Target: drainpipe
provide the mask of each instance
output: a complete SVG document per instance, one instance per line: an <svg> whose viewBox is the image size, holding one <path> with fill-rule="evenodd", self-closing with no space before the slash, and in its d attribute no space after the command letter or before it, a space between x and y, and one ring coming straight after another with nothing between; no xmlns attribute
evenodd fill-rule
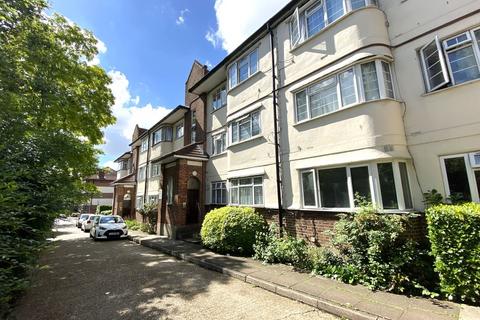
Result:
<svg viewBox="0 0 480 320"><path fill-rule="evenodd" d="M274 130L275 159L276 179L277 198L278 204L278 209L279 227L280 237L283 233L283 209L282 204L281 183L280 163L279 152L280 144L279 146L278 129L277 106L277 94L276 83L277 79L276 74L275 58L274 45L274 35L270 25L269 23L267 26L270 36L271 51L272 71L272 84L273 106Z"/></svg>
<svg viewBox="0 0 480 320"><path fill-rule="evenodd" d="M147 141L148 145L147 153L147 157L145 169L145 174L144 193L144 204L147 203L147 198L148 184L149 174L149 170L150 162L149 164L150 159L151 145L151 134L149 129L147 132L148 139L147 137Z"/></svg>

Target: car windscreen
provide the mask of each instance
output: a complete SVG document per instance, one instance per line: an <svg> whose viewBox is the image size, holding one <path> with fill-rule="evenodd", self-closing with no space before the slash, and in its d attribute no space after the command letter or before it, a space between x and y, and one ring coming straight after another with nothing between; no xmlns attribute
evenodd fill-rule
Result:
<svg viewBox="0 0 480 320"><path fill-rule="evenodd" d="M123 219L119 217L115 216L105 216L100 218L100 224L109 223L123 223Z"/></svg>
<svg viewBox="0 0 480 320"><path fill-rule="evenodd" d="M84 214L80 215L80 218L78 219L86 219L88 216L88 214Z"/></svg>

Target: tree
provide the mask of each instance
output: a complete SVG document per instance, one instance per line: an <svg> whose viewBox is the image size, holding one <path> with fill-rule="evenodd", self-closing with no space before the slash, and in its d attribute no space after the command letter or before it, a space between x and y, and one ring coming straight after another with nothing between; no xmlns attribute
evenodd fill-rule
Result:
<svg viewBox="0 0 480 320"><path fill-rule="evenodd" d="M102 128L114 123L115 119L109 109L113 102L113 95L108 87L110 79L102 68L87 64L98 52L96 46L97 40L91 32L82 29L61 16L46 14L47 4L46 0L2 0L0 4L0 318L11 301L26 285L26 276L36 260L36 254L41 249L57 215L70 209L84 199L85 195L94 191L94 187L83 182L85 177L95 172L98 152L95 146L103 141Z"/></svg>

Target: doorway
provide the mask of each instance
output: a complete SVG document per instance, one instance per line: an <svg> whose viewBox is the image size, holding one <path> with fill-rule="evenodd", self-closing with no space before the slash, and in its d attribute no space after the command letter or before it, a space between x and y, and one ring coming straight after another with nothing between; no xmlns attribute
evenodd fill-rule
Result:
<svg viewBox="0 0 480 320"><path fill-rule="evenodd" d="M186 225L199 224L200 202L199 204L200 186L200 181L194 177L190 177L187 183L187 200Z"/></svg>

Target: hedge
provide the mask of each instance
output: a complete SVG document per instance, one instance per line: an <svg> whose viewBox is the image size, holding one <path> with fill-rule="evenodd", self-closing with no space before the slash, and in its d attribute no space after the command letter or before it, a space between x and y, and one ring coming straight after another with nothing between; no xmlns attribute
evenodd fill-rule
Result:
<svg viewBox="0 0 480 320"><path fill-rule="evenodd" d="M475 304L479 304L480 300L480 204L470 203L459 205L439 205L427 209L426 214L428 226L428 236L430 240L432 253L435 259L435 269L439 274L441 291L451 300L458 300Z"/></svg>
<svg viewBox="0 0 480 320"><path fill-rule="evenodd" d="M108 205L98 205L96 208L96 212L97 214L101 214L103 211L112 210L112 206Z"/></svg>
<svg viewBox="0 0 480 320"><path fill-rule="evenodd" d="M222 207L211 211L207 214L202 225L201 234L202 241L205 246L215 251L222 253L228 253L244 255L252 255L255 238L257 233L263 231L265 227L265 223L262 217L251 208L243 207Z"/></svg>

